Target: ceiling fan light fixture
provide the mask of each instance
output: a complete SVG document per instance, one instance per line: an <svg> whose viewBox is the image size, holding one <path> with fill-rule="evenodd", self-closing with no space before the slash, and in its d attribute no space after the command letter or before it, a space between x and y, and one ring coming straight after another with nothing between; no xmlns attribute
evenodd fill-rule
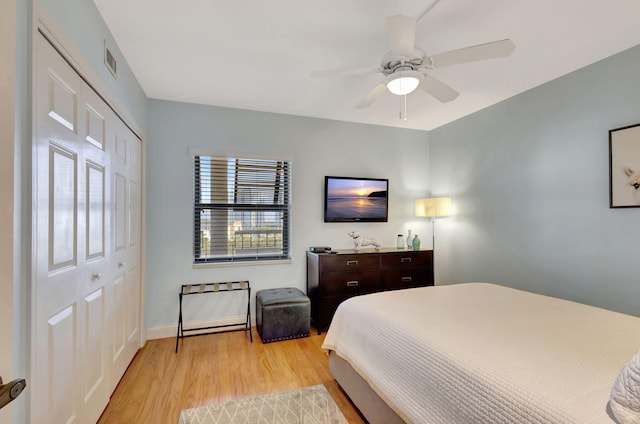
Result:
<svg viewBox="0 0 640 424"><path fill-rule="evenodd" d="M411 93L417 88L421 81L423 76L421 72L410 70L412 71L403 71L397 72L389 76L386 82L387 87L390 92L396 95L405 95Z"/></svg>

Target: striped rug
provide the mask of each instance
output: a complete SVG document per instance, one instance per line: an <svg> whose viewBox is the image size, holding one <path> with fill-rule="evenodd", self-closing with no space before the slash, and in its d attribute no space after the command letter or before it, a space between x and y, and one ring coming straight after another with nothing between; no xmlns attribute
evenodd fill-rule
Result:
<svg viewBox="0 0 640 424"><path fill-rule="evenodd" d="M348 424L341 412L324 386L320 384L289 391L263 395L199 407L181 411L179 424Z"/></svg>

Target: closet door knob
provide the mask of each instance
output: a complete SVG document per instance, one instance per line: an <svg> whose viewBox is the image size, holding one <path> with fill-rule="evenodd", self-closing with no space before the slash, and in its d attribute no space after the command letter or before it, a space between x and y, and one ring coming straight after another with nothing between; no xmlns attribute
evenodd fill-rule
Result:
<svg viewBox="0 0 640 424"><path fill-rule="evenodd" d="M119 268L123 268L125 265L125 263L123 262L119 262L118 265Z"/></svg>
<svg viewBox="0 0 640 424"><path fill-rule="evenodd" d="M102 274L100 273L96 273L92 274L91 278L93 281L100 280L102 278Z"/></svg>

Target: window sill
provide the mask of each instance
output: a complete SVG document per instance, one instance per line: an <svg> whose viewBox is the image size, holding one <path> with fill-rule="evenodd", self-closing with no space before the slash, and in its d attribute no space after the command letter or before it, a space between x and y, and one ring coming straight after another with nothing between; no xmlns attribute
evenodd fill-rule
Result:
<svg viewBox="0 0 640 424"><path fill-rule="evenodd" d="M202 268L215 268L228 267L251 266L278 265L285 264L291 264L292 260L290 259L279 259L281 260L247 261L228 262L206 263L202 263L194 264L191 266L195 269Z"/></svg>

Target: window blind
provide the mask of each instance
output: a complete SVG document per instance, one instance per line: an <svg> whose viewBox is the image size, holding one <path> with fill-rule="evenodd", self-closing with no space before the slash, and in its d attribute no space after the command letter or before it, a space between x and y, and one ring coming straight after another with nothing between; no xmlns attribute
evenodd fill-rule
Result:
<svg viewBox="0 0 640 424"><path fill-rule="evenodd" d="M290 200L291 163L285 160L259 159L235 157L196 155L194 163L195 190L194 203L194 263L214 263L225 262L290 259Z"/></svg>

